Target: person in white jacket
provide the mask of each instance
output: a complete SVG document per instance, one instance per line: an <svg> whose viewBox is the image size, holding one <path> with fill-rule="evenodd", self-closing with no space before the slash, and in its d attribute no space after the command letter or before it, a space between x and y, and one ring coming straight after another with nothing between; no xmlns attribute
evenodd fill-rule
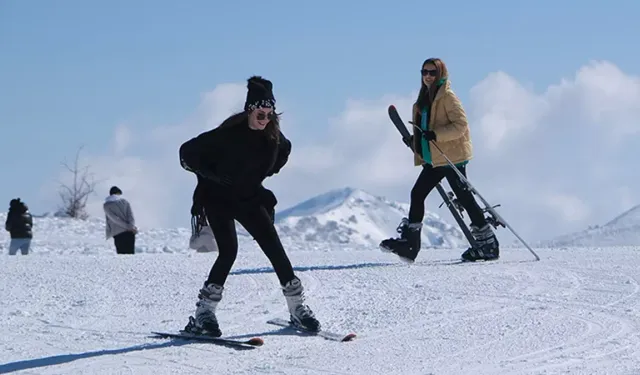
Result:
<svg viewBox="0 0 640 375"><path fill-rule="evenodd" d="M122 197L122 192L116 185L110 188L109 195L105 200L103 207L106 219L106 239L113 237L117 254L135 254L135 238L138 230L135 224L135 219L130 204L126 199Z"/></svg>

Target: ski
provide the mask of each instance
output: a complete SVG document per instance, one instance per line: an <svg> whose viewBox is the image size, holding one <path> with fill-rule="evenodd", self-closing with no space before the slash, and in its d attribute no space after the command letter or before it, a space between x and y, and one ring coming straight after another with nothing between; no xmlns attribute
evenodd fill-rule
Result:
<svg viewBox="0 0 640 375"><path fill-rule="evenodd" d="M247 340L238 340L220 337L215 337L202 334L195 334L182 331L178 333L162 332L154 332L152 334L161 338L172 338L205 342L221 345L246 348L257 347L262 346L264 343L263 339L258 337L251 338Z"/></svg>
<svg viewBox="0 0 640 375"><path fill-rule="evenodd" d="M437 183L436 188L444 202L450 211L456 222L462 231L471 247L476 248L477 244L475 239L461 216L462 208L457 202L452 192L449 195L443 188L441 183ZM411 135L398 113L394 105L390 105L387 111L392 122L400 133L405 144L411 145ZM416 155L416 151L410 146L411 149Z"/></svg>
<svg viewBox="0 0 640 375"><path fill-rule="evenodd" d="M487 218L493 227L497 229L498 226L502 226L508 229L533 255L538 262L541 259L529 245L509 224L494 208L498 206L492 206L477 190L459 170L451 160L444 153L435 142L430 142L444 157L449 165L456 173L460 179L465 185L465 187L480 199L485 207L484 211L489 213L491 217ZM403 136L403 139L410 140L410 135L407 129L397 111L394 105L389 105L388 112L391 119ZM411 125L420 131L423 131L414 124Z"/></svg>
<svg viewBox="0 0 640 375"><path fill-rule="evenodd" d="M355 333L344 334L326 331L321 329L320 331L313 331L300 326L294 325L289 321L284 319L279 318L275 318L267 321L267 323L270 324L288 328L294 329L298 331L322 337L326 339L334 341L343 342L352 341L356 337Z"/></svg>

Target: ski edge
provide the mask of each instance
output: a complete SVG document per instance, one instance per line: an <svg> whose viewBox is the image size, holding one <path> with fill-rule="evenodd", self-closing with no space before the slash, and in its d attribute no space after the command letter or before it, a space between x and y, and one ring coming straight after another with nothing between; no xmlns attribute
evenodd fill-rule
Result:
<svg viewBox="0 0 640 375"><path fill-rule="evenodd" d="M168 332L152 331L151 333L156 336L160 338L176 338L180 339L191 340L214 343L221 344L241 346L245 346L258 347L264 345L264 340L259 337L253 337L249 339L245 340L238 340L226 338L192 334L184 332L177 333L175 332Z"/></svg>
<svg viewBox="0 0 640 375"><path fill-rule="evenodd" d="M351 333L343 334L324 330L316 331L309 330L292 324L292 323L287 320L280 318L274 318L267 321L268 324L270 324L293 329L306 333L319 336L329 340L341 342L348 342L353 340L358 336L352 332Z"/></svg>

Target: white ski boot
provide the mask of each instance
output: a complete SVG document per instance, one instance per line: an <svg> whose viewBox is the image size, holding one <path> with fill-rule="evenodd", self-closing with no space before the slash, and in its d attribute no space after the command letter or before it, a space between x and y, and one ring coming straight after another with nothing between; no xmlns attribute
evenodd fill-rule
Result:
<svg viewBox="0 0 640 375"><path fill-rule="evenodd" d="M216 337L220 337L222 334L215 314L216 308L222 297L223 287L215 284L205 284L198 294L199 301L196 304L195 318L189 316L189 322L185 328L184 331L197 334L203 334Z"/></svg>
<svg viewBox="0 0 640 375"><path fill-rule="evenodd" d="M305 298L304 293L304 289L299 278L294 277L294 279L288 282L283 288L283 293L286 299L286 300L290 314L290 320L293 324L307 329L313 331L320 331L320 322L316 319L312 310L306 305L304 303Z"/></svg>

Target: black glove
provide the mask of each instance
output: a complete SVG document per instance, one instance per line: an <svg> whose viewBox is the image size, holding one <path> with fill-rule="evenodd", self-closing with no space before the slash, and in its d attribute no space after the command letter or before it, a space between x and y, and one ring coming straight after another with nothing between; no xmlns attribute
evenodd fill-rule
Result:
<svg viewBox="0 0 640 375"><path fill-rule="evenodd" d="M408 138L402 138L403 141L407 147L412 148L413 148L413 135L409 135L411 136L407 139Z"/></svg>
<svg viewBox="0 0 640 375"><path fill-rule="evenodd" d="M233 185L233 182L228 176L224 175L219 175L210 171L204 170L197 170L196 173L206 179L214 182L220 185L224 186L229 187Z"/></svg>
<svg viewBox="0 0 640 375"><path fill-rule="evenodd" d="M428 130L430 131L422 131L422 137L428 141L435 141L436 139L436 134L432 131Z"/></svg>

